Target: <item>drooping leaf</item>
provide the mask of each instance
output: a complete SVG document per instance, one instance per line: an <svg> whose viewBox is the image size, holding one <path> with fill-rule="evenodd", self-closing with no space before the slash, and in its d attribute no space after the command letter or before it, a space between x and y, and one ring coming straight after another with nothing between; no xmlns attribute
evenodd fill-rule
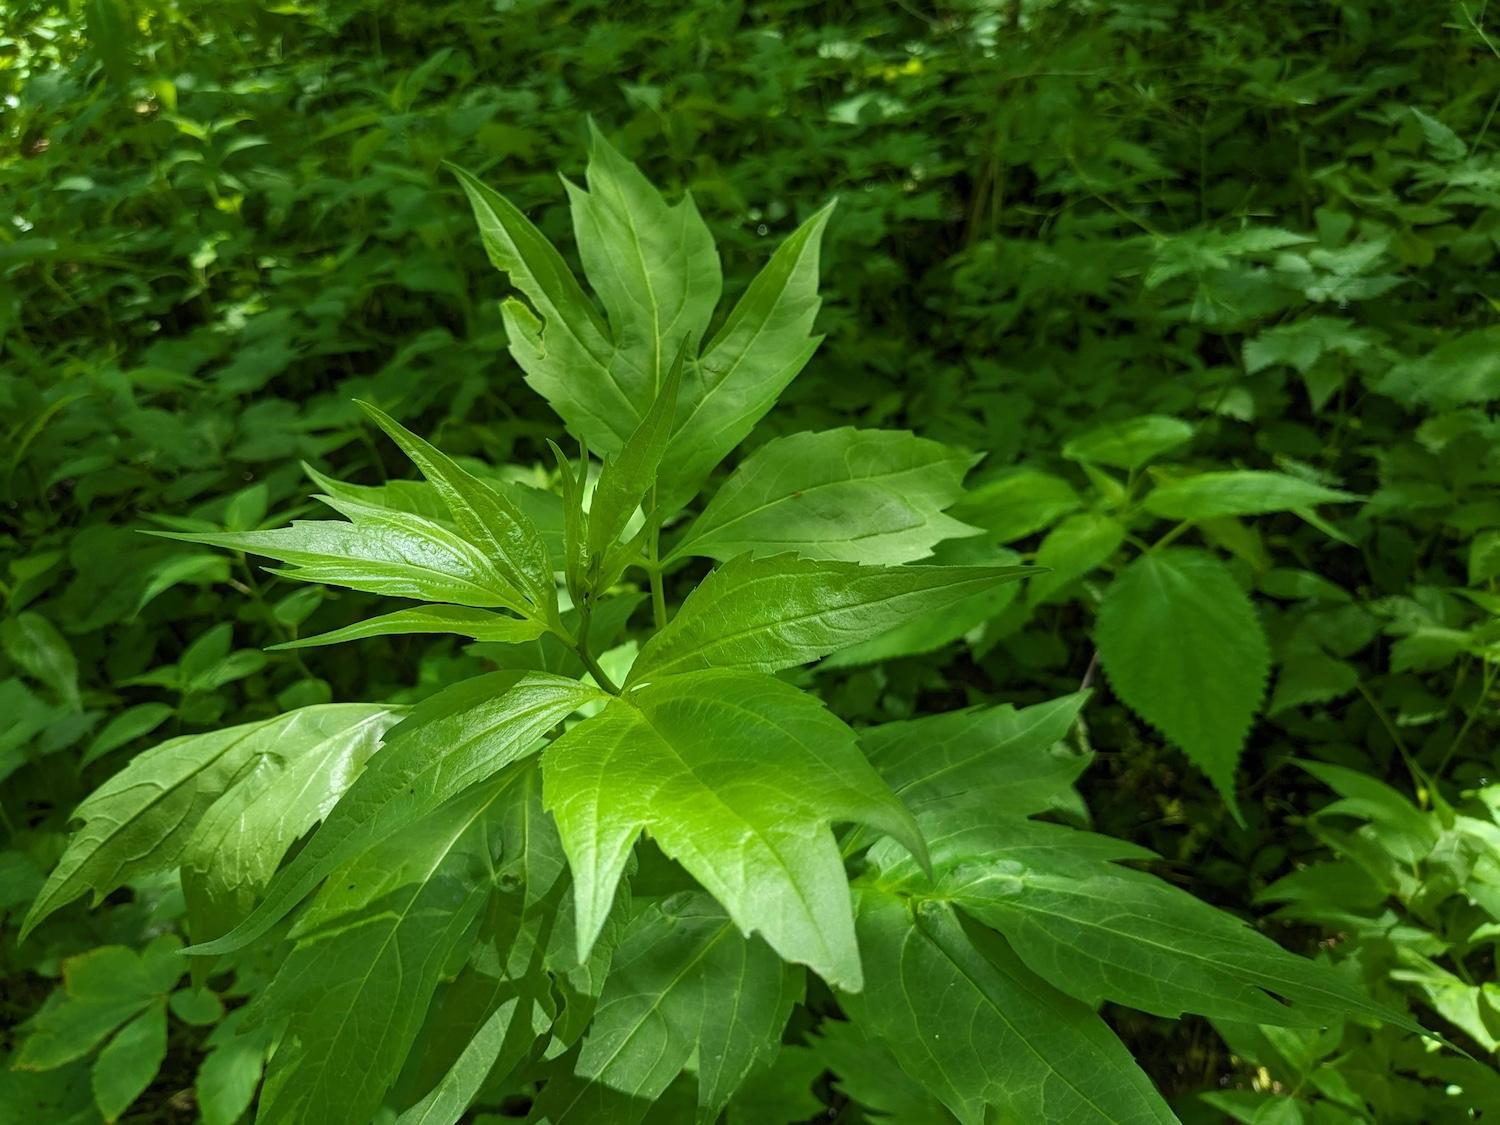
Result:
<svg viewBox="0 0 1500 1125"><path fill-rule="evenodd" d="M668 560L698 554L724 561L748 551L767 553L793 551L806 557L876 564L899 564L928 556L933 545L944 539L973 534L977 531L942 513L962 494L962 480L973 460L968 453L900 431L861 430L847 427L818 433L800 433L772 440L742 461L672 551Z"/></svg>
<svg viewBox="0 0 1500 1125"><path fill-rule="evenodd" d="M1417 1026L1373 1001L1341 974L1288 952L1238 919L1147 873L1121 867L1114 861L1148 858L1150 853L1127 843L1054 824L1008 818L978 809L935 808L923 822L929 833L935 873L934 894L1001 932L1028 967L1055 987L1095 1008L1106 999L1174 1019L1189 1011L1239 1021L1288 1026L1319 1026L1348 1013ZM926 879L903 855L881 842L870 858L883 868L882 886L923 888Z"/></svg>
<svg viewBox="0 0 1500 1125"><path fill-rule="evenodd" d="M1206 773L1234 810L1234 771L1252 719L1262 700L1270 663L1269 648L1255 609L1223 563L1199 551L1171 548L1143 554L1126 567L1111 584L1099 611L1094 634L1100 659L1112 687L1125 703L1174 742Z"/></svg>
<svg viewBox="0 0 1500 1125"><path fill-rule="evenodd" d="M822 234L835 204L830 203L810 217L787 238L755 278L685 377L681 392L678 427L661 468L659 501L665 513L678 510L695 494L710 471L744 439L810 359L822 339L811 334L818 307L819 252Z"/></svg>
<svg viewBox="0 0 1500 1125"><path fill-rule="evenodd" d="M632 683L717 667L771 671L804 663L884 633L898 625L1035 571L1025 567L951 567L931 566L875 567L781 555L768 558L739 557L715 570L689 595L672 621L644 645L629 677Z"/></svg>
<svg viewBox="0 0 1500 1125"><path fill-rule="evenodd" d="M540 535L531 522L507 496L466 471L452 459L372 405L359 402L362 409L399 445L440 495L462 537L480 548L489 561L499 567L507 582L527 595L532 605L543 612L555 606L556 591L551 560Z"/></svg>
<svg viewBox="0 0 1500 1125"><path fill-rule="evenodd" d="M30 910L22 933L26 933L59 907L92 890L95 902L133 877L178 867L203 816L242 778L247 767L265 754L292 760L308 749L336 755L342 738L362 743L392 710L381 705L343 704L302 708L270 720L240 725L211 733L175 738L143 753L81 803L73 817L83 822Z"/></svg>
<svg viewBox="0 0 1500 1125"><path fill-rule="evenodd" d="M241 924L221 938L192 947L190 952L203 955L231 952L259 938L338 866L404 828L453 797L495 775L507 765L536 751L544 734L599 693L578 681L543 673L502 672L471 678L421 703L403 723L388 734L385 746L327 815L314 836L273 879L262 902Z"/></svg>
<svg viewBox="0 0 1500 1125"><path fill-rule="evenodd" d="M363 620L340 629L271 646L272 651L323 646L380 636L433 633L451 633L470 637L478 641L505 643L522 643L536 639L547 631L546 623L534 618L516 618L464 606L434 605L410 608Z"/></svg>
<svg viewBox="0 0 1500 1125"><path fill-rule="evenodd" d="M865 888L859 892L859 934L867 965L868 985L862 994L840 998L856 1024L890 1048L908 1074L934 1093L966 1125L983 1125L989 1106L1004 1120L1091 1122L1107 1125L1176 1123L1175 1117L1105 1023L1087 1007L1051 987L1025 967L1001 938L976 926L962 924L950 905L931 899L913 901Z"/></svg>
<svg viewBox="0 0 1500 1125"><path fill-rule="evenodd" d="M490 859L486 817L504 783L501 779L480 787L343 866L299 918L291 934L296 943L250 1011L251 1026L286 1026L285 1037L269 1064L256 1118L267 1125L364 1125L374 1117L421 1027L423 1015L448 961L475 921L491 887L485 870Z"/></svg>
<svg viewBox="0 0 1500 1125"><path fill-rule="evenodd" d="M647 907L632 920L614 954L608 979L578 1059L576 1073L642 1099L656 1100L696 1052L700 1104L709 1115L721 1109L748 1073L775 1051L793 1005L801 996L801 975L759 939L744 937L721 908L706 895L689 894Z"/></svg>
<svg viewBox="0 0 1500 1125"><path fill-rule="evenodd" d="M586 955L610 910L617 881L639 833L649 827L657 844L717 898L744 933L758 932L783 958L808 965L828 979L854 991L862 981L843 865L829 824L853 820L892 834L920 856L923 846L906 811L860 755L853 733L813 698L767 675L716 669L662 680L611 702L601 714L574 727L549 747L544 758L545 791L574 875L580 960Z"/></svg>
<svg viewBox="0 0 1500 1125"><path fill-rule="evenodd" d="M1202 520L1309 508L1317 504L1355 501L1357 496L1285 474L1250 470L1229 470L1204 473L1172 481L1159 486L1144 498L1143 507L1153 514L1167 519Z"/></svg>

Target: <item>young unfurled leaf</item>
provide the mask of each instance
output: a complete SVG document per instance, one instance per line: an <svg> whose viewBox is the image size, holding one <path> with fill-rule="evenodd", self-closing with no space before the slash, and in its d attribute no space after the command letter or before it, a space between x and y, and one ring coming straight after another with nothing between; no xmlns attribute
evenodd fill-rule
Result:
<svg viewBox="0 0 1500 1125"><path fill-rule="evenodd" d="M623 365L629 369L632 397L644 414L665 383L668 370L679 347L695 356L721 294L722 274L714 240L689 194L670 207L640 171L614 148L591 122L586 191L565 180L579 253L589 284L607 311L612 337ZM673 421L669 406L665 423Z"/></svg>
<svg viewBox="0 0 1500 1125"><path fill-rule="evenodd" d="M1201 551L1166 549L1143 554L1122 571L1108 589L1094 631L1100 659L1110 683L1123 701L1175 743L1208 775L1233 810L1235 767L1252 719L1263 697L1270 661L1268 644L1253 605L1222 563Z"/></svg>
<svg viewBox="0 0 1500 1125"><path fill-rule="evenodd" d="M545 791L574 874L580 960L586 956L610 909L617 882L639 833L649 827L656 842L718 899L743 932L759 932L783 958L808 965L832 982L856 991L862 981L843 864L829 824L854 820L893 835L920 856L923 846L909 815L861 756L852 731L813 698L773 678L740 671L716 670L666 679L611 702L602 713L574 727L549 747L544 758Z"/></svg>
<svg viewBox="0 0 1500 1125"><path fill-rule="evenodd" d="M964 1125L983 1125L992 1106L1001 1120L1094 1123L1101 1125L1166 1125L1177 1120L1118 1039L1093 1011L1057 990L1027 969L1000 937L959 921L951 906L937 900L907 899L863 888L858 895L859 936L867 967L867 986L861 995L840 997L855 1023L891 1049L907 1073L941 1099Z"/></svg>
<svg viewBox="0 0 1500 1125"><path fill-rule="evenodd" d="M557 250L515 206L464 170L450 166L466 192L491 264L503 271L531 305L509 299L502 309L510 350L532 387L547 400L578 437L603 453L618 450L644 415L649 403L639 394L642 372L626 370L604 321Z"/></svg>
<svg viewBox="0 0 1500 1125"><path fill-rule="evenodd" d="M748 551L764 553L792 551L807 557L877 564L898 564L924 558L940 540L974 534L978 531L942 513L961 495L963 478L974 461L968 453L900 431L861 430L847 427L819 433L802 433L774 439L743 460L672 551L668 560L698 554L724 561Z"/></svg>
<svg viewBox="0 0 1500 1125"><path fill-rule="evenodd" d="M503 672L469 679L421 703L402 725L389 733L385 746L324 819L317 833L271 883L263 901L245 921L222 938L192 947L193 954L214 954L237 950L262 935L342 863L417 820L446 801L536 750L543 735L584 703L599 696L595 690L574 680L542 673Z"/></svg>
<svg viewBox="0 0 1500 1125"><path fill-rule="evenodd" d="M664 512L677 511L695 494L712 469L745 438L809 360L823 338L811 334L818 307L819 252L822 234L835 204L829 203L792 232L754 279L687 376L680 396L679 425L662 466L658 500Z"/></svg>
<svg viewBox="0 0 1500 1125"><path fill-rule="evenodd" d="M709 1115L721 1109L748 1073L777 1048L793 1004L801 997L801 974L757 938L746 938L718 905L706 895L690 894L645 908L631 921L612 959L610 974L577 1062L577 1074L640 1098L656 1100L696 1052L700 1104Z"/></svg>
<svg viewBox="0 0 1500 1125"><path fill-rule="evenodd" d="M481 642L520 643L536 639L548 631L545 622L532 618L515 618L464 606L433 605L412 608L370 618L330 632L269 646L273 650L295 649L330 645L379 636L434 633L449 633L470 637Z"/></svg>
<svg viewBox="0 0 1500 1125"><path fill-rule="evenodd" d="M487 816L502 786L492 782L348 863L315 898L291 932L296 944L250 1012L251 1025L287 1025L287 1036L270 1060L256 1119L277 1125L364 1125L374 1117L409 1050L446 965L476 919L490 890Z"/></svg>
<svg viewBox="0 0 1500 1125"><path fill-rule="evenodd" d="M295 521L287 528L236 533L154 533L174 538L260 555L288 564L291 569L276 571L286 577L425 601L451 603L482 608L501 607L524 613L531 607L530 599L501 575L484 551L441 525L418 515L331 498L329 502L353 521Z"/></svg>
<svg viewBox="0 0 1500 1125"><path fill-rule="evenodd" d="M1228 516L1252 515L1309 508L1317 504L1354 501L1360 497L1285 474L1263 471L1235 470L1203 473L1162 484L1144 498L1143 507L1154 515L1176 520L1204 520Z"/></svg>
<svg viewBox="0 0 1500 1125"><path fill-rule="evenodd" d="M654 680L695 670L718 667L773 671L810 661L877 636L905 622L1004 583L1038 572L1029 567L953 567L931 566L873 567L781 555L768 558L738 557L714 571L688 597L671 623L646 642L631 672L630 683Z"/></svg>
<svg viewBox="0 0 1500 1125"><path fill-rule="evenodd" d="M540 535L527 517L505 495L467 472L449 457L369 403L360 403L361 408L403 449L442 498L458 530L468 542L480 548L489 561L497 565L508 582L525 593L535 608L544 612L556 607L556 590L552 564Z"/></svg>
<svg viewBox="0 0 1500 1125"><path fill-rule="evenodd" d="M1118 866L1117 860L1148 858L1150 854L1127 843L1057 825L996 816L986 810L935 807L924 821L932 849L936 895L1001 932L1028 967L1055 987L1096 1008L1105 999L1175 1019L1185 1012L1209 1013L1224 1019L1285 1026L1319 1026L1348 1013L1414 1026L1403 1017L1374 1002L1334 970L1289 953L1236 918L1148 874ZM923 887L926 880L905 857L882 842L870 858L883 868L881 885Z"/></svg>
<svg viewBox="0 0 1500 1125"><path fill-rule="evenodd" d="M687 345L684 339L653 403L639 426L615 457L605 463L594 491L588 514L588 542L586 554L591 560L602 557L624 531L632 515L655 483L657 471L672 431Z"/></svg>
<svg viewBox="0 0 1500 1125"><path fill-rule="evenodd" d="M397 709L379 705L345 704L303 708L269 720L232 727L215 732L172 739L140 755L85 800L73 815L83 822L29 912L22 933L28 932L53 911L90 890L95 901L136 876L172 869L181 863L200 820L244 778L246 769L264 754L291 760L302 753L338 754L347 742L359 743L375 736L392 721Z"/></svg>

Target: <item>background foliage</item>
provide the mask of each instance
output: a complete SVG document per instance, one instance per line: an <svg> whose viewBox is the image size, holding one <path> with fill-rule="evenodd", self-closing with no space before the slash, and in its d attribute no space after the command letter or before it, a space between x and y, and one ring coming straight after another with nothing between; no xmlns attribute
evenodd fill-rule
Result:
<svg viewBox="0 0 1500 1125"><path fill-rule="evenodd" d="M19 945L13 930L63 847L68 812L148 741L325 702L412 701L488 666L483 646L402 636L360 649L264 652L265 646L366 616L371 600L283 583L140 528L255 529L300 513L300 459L354 481L405 473L350 400L373 400L441 445L542 480L552 422L505 353L497 302L505 282L487 265L447 159L476 170L566 246L559 168L580 170L590 116L670 194L690 188L720 244L730 295L797 222L837 196L824 243L822 349L757 436L844 424L901 427L984 454L954 515L985 530L955 550L1005 548L1061 568L1042 586L944 621L906 647L930 650L873 667L874 650L818 671L819 687L845 719L872 724L979 701L1039 702L1090 684L1106 688L1085 713L1096 763L1080 785L1097 828L1157 850L1172 881L1263 924L1284 944L1351 962L1377 992L1469 1050L1474 1062L1396 1030L1349 1025L1317 1036L1105 1012L1185 1118L1302 1121L1469 1120L1445 1087L1498 1106L1500 855L1493 712L1500 512L1493 399L1500 394L1500 165L1494 140L1500 61L1483 5L1159 0L928 5L554 3L10 4L0 42L4 145L0 160L0 550L4 550L0 749L5 1047L23 1068L0 1073L0 1120L98 1121L100 1104L140 1121L234 1121L259 1065L220 1047L255 978L169 981L162 966L184 906L175 882L145 881L93 913L75 903ZM1238 688L1246 746L1196 746L1171 675L1133 685L1118 638L1173 622L1108 612L1111 581L1140 582L1143 549L1170 536L1153 566L1209 567L1249 600L1196 650ZM835 1020L801 1031L808 1117L945 1120ZM92 1053L116 1024L48 1053L46 1012L95 1000L88 983L127 981L146 1060L164 1020L160 1071ZM1140 486L1197 470L1256 470L1322 490L1273 504L1191 495L1143 509Z"/></svg>

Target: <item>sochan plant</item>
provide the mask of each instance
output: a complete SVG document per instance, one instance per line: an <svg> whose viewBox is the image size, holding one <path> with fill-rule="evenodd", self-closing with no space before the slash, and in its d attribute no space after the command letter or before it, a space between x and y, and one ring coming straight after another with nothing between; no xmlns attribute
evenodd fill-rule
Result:
<svg viewBox="0 0 1500 1125"><path fill-rule="evenodd" d="M558 253L516 207L460 171L491 259L522 295L503 306L513 357L602 468L558 454L559 496L462 466L370 404L364 408L426 478L368 488L311 474L340 520L174 537L279 561L281 575L419 602L292 646L324 645L395 633L452 633L483 641L502 669L450 686L409 709L376 703L324 704L216 732L172 739L139 756L77 808L81 826L32 907L26 929L85 892L98 900L143 875L180 870L196 972L270 976L232 1026L246 1104L268 1054L257 1119L264 1125L366 1125L388 1107L402 1125L455 1123L474 1102L534 1096L533 1121L793 1121L818 1111L807 1087L829 1059L845 1059L839 1080L899 1089L909 1119L1165 1122L1174 1114L1095 1010L1104 1000L1167 1016L1196 1012L1226 1023L1314 1027L1350 1018L1415 1027L1336 975L1128 863L1152 858L1142 848L1034 817L1062 802L1089 758L1066 748L1084 693L1025 708L991 706L853 730L786 673L1033 572L1020 566L909 565L968 528L943 512L959 497L970 455L906 433L843 428L771 439L738 465L694 516L688 505L814 354L819 242L832 207L816 212L786 240L711 334L722 278L714 241L689 197L672 206L596 134L583 187L566 183L581 262L603 315ZM164 1033L165 1011L137 1003L108 1051L120 1056ZM719 561L672 613L663 576L695 556ZM182 971L170 942L141 962L171 985Z"/></svg>

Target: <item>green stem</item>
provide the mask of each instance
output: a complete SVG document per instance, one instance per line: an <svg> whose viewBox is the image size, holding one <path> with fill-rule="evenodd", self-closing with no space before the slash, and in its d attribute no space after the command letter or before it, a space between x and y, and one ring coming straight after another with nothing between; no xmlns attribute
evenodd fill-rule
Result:
<svg viewBox="0 0 1500 1125"><path fill-rule="evenodd" d="M656 630L664 629L668 622L666 603L664 595L663 570L659 560L659 530L655 530L650 537L648 549L649 555L647 569L649 577L654 623Z"/></svg>
<svg viewBox="0 0 1500 1125"><path fill-rule="evenodd" d="M591 622L591 608L586 601L579 609L579 631L574 649L588 671L603 690L613 695L621 695L621 690L598 663L588 647L588 634Z"/></svg>
<svg viewBox="0 0 1500 1125"><path fill-rule="evenodd" d="M1438 779L1444 774L1451 760L1474 724L1480 712L1484 707L1494 683L1498 666L1487 663L1479 693L1474 705L1469 711L1460 729L1433 770L1433 776Z"/></svg>
<svg viewBox="0 0 1500 1125"><path fill-rule="evenodd" d="M1193 521L1189 520L1179 523L1154 542L1148 550L1155 551L1168 545L1183 534L1193 526Z"/></svg>

